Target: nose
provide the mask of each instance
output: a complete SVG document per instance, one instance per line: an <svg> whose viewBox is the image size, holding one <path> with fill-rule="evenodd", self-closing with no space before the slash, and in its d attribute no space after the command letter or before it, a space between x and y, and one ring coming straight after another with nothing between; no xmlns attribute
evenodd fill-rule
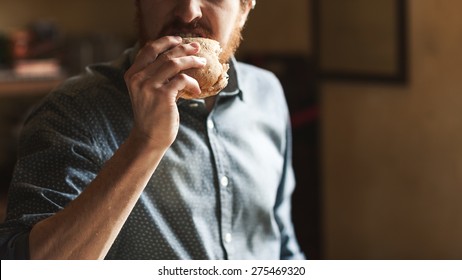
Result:
<svg viewBox="0 0 462 280"><path fill-rule="evenodd" d="M177 6L175 10L175 16L183 22L186 23L191 23L202 17L202 1L200 0L179 0Z"/></svg>

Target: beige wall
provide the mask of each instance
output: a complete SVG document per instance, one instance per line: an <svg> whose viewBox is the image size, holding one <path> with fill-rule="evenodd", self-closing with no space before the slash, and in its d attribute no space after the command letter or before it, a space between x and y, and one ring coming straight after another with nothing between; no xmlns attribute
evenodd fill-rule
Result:
<svg viewBox="0 0 462 280"><path fill-rule="evenodd" d="M462 258L462 139L462 18L460 14L462 2L457 0L409 0L410 38L410 83L406 86L389 86L330 83L322 84L323 156L325 258L399 258L431 258Z"/></svg>
<svg viewBox="0 0 462 280"><path fill-rule="evenodd" d="M131 38L134 30L133 17L133 0L82 0L74 1L52 0L2 0L0 12L0 32L8 32L16 29L34 20L43 19L54 21L59 25L63 32L72 34L99 33L104 32L123 37Z"/></svg>
<svg viewBox="0 0 462 280"><path fill-rule="evenodd" d="M133 0L84 0L74 1L52 0L2 0L0 12L0 32L7 32L17 29L32 20L43 19L51 20L57 23L63 32L73 34L100 33L108 33L129 38L133 37L134 31L133 17L134 13ZM252 11L244 35L245 40L240 51L244 53L260 51L272 53L289 53L306 54L310 52L309 31L309 1L301 0L258 0L256 9Z"/></svg>
<svg viewBox="0 0 462 280"><path fill-rule="evenodd" d="M310 23L310 0L257 0L257 6L251 13L243 34L244 40L240 50L241 53L250 52L305 54L311 54L312 48Z"/></svg>

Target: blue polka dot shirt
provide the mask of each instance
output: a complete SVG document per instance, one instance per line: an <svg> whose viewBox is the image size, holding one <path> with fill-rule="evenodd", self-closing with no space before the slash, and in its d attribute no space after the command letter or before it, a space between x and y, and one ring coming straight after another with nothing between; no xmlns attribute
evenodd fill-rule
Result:
<svg viewBox="0 0 462 280"><path fill-rule="evenodd" d="M180 128L176 140L166 153L108 253L105 259L304 259L295 238L291 218L291 196L295 185L291 161L291 141L288 112L281 85L272 73L232 59L229 86L219 94L212 112L208 112L202 100L179 100L178 105L180 113ZM130 65L135 49L130 49L114 62L90 66L82 75L69 79L45 98L27 119L20 139L18 160L10 190L7 219L0 227L0 241L2 258L28 258L28 233L34 224L58 212L79 195L96 176L103 165L126 139L132 127L133 120L130 99L122 76Z"/></svg>

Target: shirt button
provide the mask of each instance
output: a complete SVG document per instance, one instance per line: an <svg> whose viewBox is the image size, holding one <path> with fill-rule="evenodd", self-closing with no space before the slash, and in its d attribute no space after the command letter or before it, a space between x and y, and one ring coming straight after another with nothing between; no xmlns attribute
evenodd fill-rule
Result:
<svg viewBox="0 0 462 280"><path fill-rule="evenodd" d="M229 185L229 181L228 177L225 176L221 177L220 182L220 183L223 187L227 187Z"/></svg>
<svg viewBox="0 0 462 280"><path fill-rule="evenodd" d="M212 120L208 120L207 122L207 126L209 129L213 129L215 126L213 121Z"/></svg>
<svg viewBox="0 0 462 280"><path fill-rule="evenodd" d="M225 236L225 242L227 243L231 243L232 241L232 234L230 233L226 233Z"/></svg>

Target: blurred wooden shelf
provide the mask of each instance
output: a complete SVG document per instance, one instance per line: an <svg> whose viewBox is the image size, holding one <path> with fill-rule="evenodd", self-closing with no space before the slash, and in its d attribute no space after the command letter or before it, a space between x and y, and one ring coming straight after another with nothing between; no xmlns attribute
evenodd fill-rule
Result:
<svg viewBox="0 0 462 280"><path fill-rule="evenodd" d="M48 93L64 80L64 77L52 77L48 78L28 78L6 79L0 79L0 97L24 97L28 96L41 95L45 95Z"/></svg>

